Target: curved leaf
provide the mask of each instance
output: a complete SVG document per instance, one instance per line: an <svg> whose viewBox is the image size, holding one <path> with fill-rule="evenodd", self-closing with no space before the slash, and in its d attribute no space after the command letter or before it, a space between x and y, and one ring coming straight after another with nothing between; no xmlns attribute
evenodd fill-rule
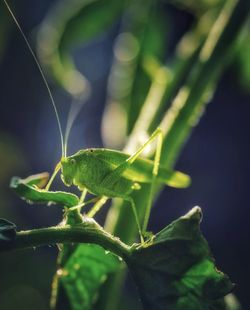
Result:
<svg viewBox="0 0 250 310"><path fill-rule="evenodd" d="M40 29L38 40L38 46L41 60L47 67L54 77L65 90L75 97L80 97L85 96L88 91L88 83L82 74L78 71L70 54L71 48L77 45L86 43L103 32L114 23L114 22L120 15L124 7L124 1L110 0L89 0L85 1L79 0L70 1L64 0L58 2L49 12Z"/></svg>
<svg viewBox="0 0 250 310"><path fill-rule="evenodd" d="M202 235L199 226L202 214L200 208L194 207L189 213L175 221L158 233L150 244L136 248L127 262L131 273L136 283L145 309L163 310L167 309L174 310L182 310L186 309L193 310L216 309L212 307L218 299L222 298L232 290L233 286L228 277L224 274L216 269L215 264L206 241Z"/></svg>
<svg viewBox="0 0 250 310"><path fill-rule="evenodd" d="M249 17L247 22L245 26L242 31L237 43L236 50L235 61L238 71L240 81L242 85L247 92L249 92L250 78L250 57L249 59L250 51L250 19Z"/></svg>
<svg viewBox="0 0 250 310"><path fill-rule="evenodd" d="M77 247L77 248L66 263L64 267L60 272L62 282L66 290L71 306L71 310L79 310L84 309L88 310L93 309L93 305L97 298L99 288L107 278L108 274L118 270L121 264L116 256L106 251L98 245L90 244L84 244Z"/></svg>
<svg viewBox="0 0 250 310"><path fill-rule="evenodd" d="M35 185L41 184L44 180L45 174L39 174L37 175L31 176L25 179L22 179L18 177L14 177L11 179L10 186L20 197L30 203L34 202L39 203L55 203L64 206L71 207L76 206L79 202L79 198L75 195L71 193L59 191L47 191L39 188Z"/></svg>

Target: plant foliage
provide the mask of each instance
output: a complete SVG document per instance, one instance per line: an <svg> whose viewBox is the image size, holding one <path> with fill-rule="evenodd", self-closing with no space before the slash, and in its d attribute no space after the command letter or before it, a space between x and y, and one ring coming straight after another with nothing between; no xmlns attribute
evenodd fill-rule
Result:
<svg viewBox="0 0 250 310"><path fill-rule="evenodd" d="M72 1L61 0L54 4L38 30L38 52L41 61L51 75L74 100L83 101L89 96L91 85L77 67L74 57L74 50L89 43L112 28L117 35L114 46L114 58L109 80L108 105L123 115L117 121L126 123L121 144L125 151L120 153L120 164L126 162L127 156L138 150L142 143L141 138L150 136L157 126L162 129L163 141L160 168L168 172L169 183L178 187L189 186L189 177L173 170L181 150L215 91L217 83L226 65L233 62L238 65L245 84L249 79L249 62L246 55L249 50L249 4L243 0L190 1L174 0L166 5L163 1L76 0ZM113 310L120 308L119 299L123 278L120 273L125 262L136 284L144 309L197 310L239 309L237 303L230 293L234 286L225 274L217 270L207 242L200 231L201 209L196 207L141 244L135 244L138 233L132 213L126 201L113 200L103 229L92 219L80 213L79 204L82 200L74 193L63 191L49 191L43 188L48 180L48 173L43 173L23 179L16 177L12 178L10 186L16 194L30 204L60 205L64 211L62 220L58 226L28 231L16 231L16 225L4 219L0 219L0 251L44 245L61 243L56 275L54 279L51 305L55 309L59 309L62 295L72 310L89 309ZM171 26L175 30L178 25L170 18L174 6L187 10L192 14L193 24L172 49ZM149 199L149 191L156 197L161 187L150 188L150 184L141 184L140 190L133 195L139 219L143 218ZM138 160L133 169L123 172L130 175L130 180L138 176L145 168L142 161ZM5 43L10 24L3 19L0 23L3 29L0 33L0 41ZM103 123L111 122L117 116L106 112ZM154 146L145 157L151 159L156 151ZM112 151L103 149L109 164ZM148 166L147 182L151 182L151 166ZM0 47L0 58L3 51Z"/></svg>
<svg viewBox="0 0 250 310"><path fill-rule="evenodd" d="M227 276L216 269L214 261L207 243L200 231L200 222L202 214L200 208L194 207L190 212L176 220L154 236L152 243L147 247L140 247L133 251L132 255L128 262L129 267L132 274L138 287L144 308L157 310L170 309L182 310L186 309L195 310L212 309L213 304L230 292L234 287Z"/></svg>

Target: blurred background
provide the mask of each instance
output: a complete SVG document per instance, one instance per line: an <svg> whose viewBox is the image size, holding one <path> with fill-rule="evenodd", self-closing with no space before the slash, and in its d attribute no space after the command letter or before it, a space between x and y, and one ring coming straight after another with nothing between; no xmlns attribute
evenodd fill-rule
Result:
<svg viewBox="0 0 250 310"><path fill-rule="evenodd" d="M199 205L203 211L202 230L209 243L219 268L229 275L236 286L235 292L244 309L248 309L248 279L250 275L249 226L250 206L249 198L250 150L249 138L250 132L250 46L246 44L233 58L228 67L223 71L206 111L186 144L176 165L178 169L187 173L192 177L192 186L184 190L166 188L158 198L150 220L150 230L157 232L173 220L182 215L194 206ZM40 74L21 36L10 17L2 1L0 7L0 206L0 216L14 222L20 230L56 225L61 219L61 208L38 205L28 205L17 197L9 188L9 182L12 176L24 177L43 171L52 171L61 154L59 135L54 112ZM85 44L77 44L72 51L77 68L87 78L83 82L89 95L83 98L79 89L63 90L51 75L47 76L55 97L61 120L64 128L72 99L70 91L75 92L77 101L84 102L83 108L73 127L69 142L69 153L88 147L102 147L104 144L114 148L122 148L126 134L122 111L111 104L120 97L112 89L119 78L118 65L122 66L122 61L132 62L137 46L126 29L125 36L117 36L123 28L134 30L132 26L133 15L127 13L117 19L93 38L87 38ZM0 260L0 291L1 309L16 309L16 304L21 309L48 309L51 281L56 268L56 258L58 251L57 247L43 248L1 255ZM200 7L190 0L185 6L182 1L160 1L163 43L162 62L171 68L171 58L175 51L176 46L185 33L191 29L198 18L208 9L210 1L200 1ZM23 0L10 2L17 18L35 51L45 37L41 30L41 25L48 13L53 11L56 1L39 1ZM128 50L118 47L128 42ZM120 133L112 139L112 131ZM131 106L136 111L132 114L136 118L137 107ZM104 213L98 218L102 224ZM143 87L138 83L138 87L143 93ZM103 119L104 110L108 121ZM138 2L138 8L142 8L142 3ZM89 18L88 23L95 23ZM62 186L59 180L57 187ZM103 15L107 13L103 8Z"/></svg>

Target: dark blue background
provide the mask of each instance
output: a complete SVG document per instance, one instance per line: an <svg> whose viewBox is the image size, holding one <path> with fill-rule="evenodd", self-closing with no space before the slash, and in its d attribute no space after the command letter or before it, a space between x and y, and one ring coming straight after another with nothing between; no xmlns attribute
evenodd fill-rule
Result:
<svg viewBox="0 0 250 310"><path fill-rule="evenodd" d="M250 152L249 136L250 132L250 95L240 87L235 69L232 65L223 75L216 92L203 117L185 147L176 167L192 175L192 187L181 191L167 188L158 199L157 206L153 211L150 225L152 230L157 231L177 217L183 214L195 205L201 206L204 214L202 230L212 249L219 268L228 274L236 285L236 293L243 305L248 310L248 287L250 272L249 268L250 255L249 246L250 226L249 222L250 208L249 198ZM8 188L9 178L13 175L25 176L43 171L51 171L60 157L60 143L54 114L44 85L37 69L20 35L13 25L4 58L0 64L0 136L10 144L21 162L10 167L2 183L0 216L14 221L20 229L24 229L55 224L59 221L61 214L59 209L37 206L28 206L18 199ZM74 128L70 142L70 148L72 152L82 148L93 146L101 146L100 123L105 101L107 80L112 58L112 42L116 33L115 27L88 46L81 50L81 64L87 77L91 80L94 91L91 98L84 108ZM56 248L40 249L17 254L5 254L0 259L1 280L6 279L3 286L0 282L0 297L4 304L8 296L12 296L13 300L32 296L33 302L30 309L37 304L43 309L47 307L51 278L55 269ZM50 1L34 1L26 0L16 3L17 17L32 43L35 37L35 28L43 18ZM173 19L178 25L178 31L171 35L172 46L192 21L187 13L172 9ZM69 98L55 87L52 86L62 119L66 120ZM0 165L8 165L3 161ZM21 309L29 309L28 305Z"/></svg>

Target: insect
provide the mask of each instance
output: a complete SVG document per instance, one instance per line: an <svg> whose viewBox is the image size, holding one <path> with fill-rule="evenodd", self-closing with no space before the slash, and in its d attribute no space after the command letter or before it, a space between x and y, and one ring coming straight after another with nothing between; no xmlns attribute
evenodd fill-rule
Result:
<svg viewBox="0 0 250 310"><path fill-rule="evenodd" d="M73 155L67 157L67 145L70 128L66 133L65 138L63 137L61 124L56 106L53 97L42 69L26 37L6 1L4 1L25 41L37 65L49 94L55 113L57 119L61 142L62 150L62 154L61 159L57 165L45 190L49 189L57 173L61 170L61 179L66 186L76 185L82 193L79 206L75 206L81 208L84 204L84 200L87 192L100 197L89 213L91 217L98 211L108 198L113 198L117 197L129 202L132 208L138 228L141 239L143 242L143 236L146 232L148 219L152 203L153 191L155 184L160 183L179 188L186 187L190 184L190 177L178 171L169 170L160 165L161 148L163 139L161 129L157 128L144 144L133 154L127 154L123 152L101 148L81 150ZM148 183L151 187L148 200L148 205L146 208L143 229L141 226L136 210L136 206L131 194L136 190L140 190L140 183ZM157 139L157 145L154 160L145 159L140 156L147 146Z"/></svg>

